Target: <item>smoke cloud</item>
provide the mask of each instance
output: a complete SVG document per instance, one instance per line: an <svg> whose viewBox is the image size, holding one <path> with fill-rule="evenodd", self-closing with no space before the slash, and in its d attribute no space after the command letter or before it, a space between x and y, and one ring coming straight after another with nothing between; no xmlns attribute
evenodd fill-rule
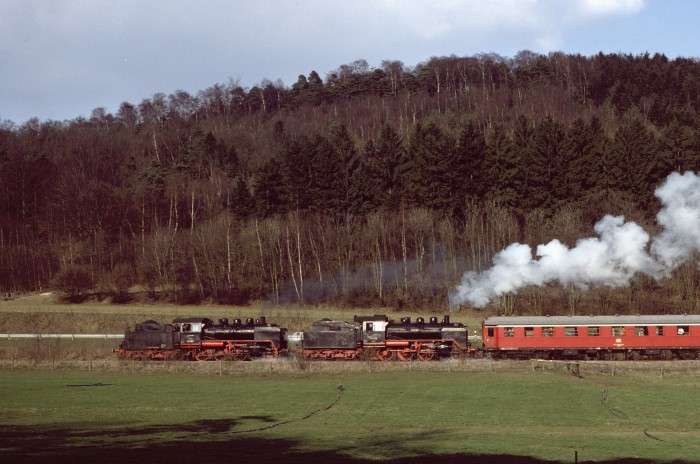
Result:
<svg viewBox="0 0 700 464"><path fill-rule="evenodd" d="M513 243L493 257L493 267L481 273L468 272L463 275L461 283L451 291L450 300L452 305L468 303L476 307L484 307L497 297L530 285L541 286L549 284L572 285L585 290L597 286L621 287L629 285L632 278L639 273L659 279L669 276L673 270L690 259L695 251L700 251L700 177L690 171L683 174L674 173L654 192L663 205L656 217L657 222L664 230L652 239L646 231L634 222L626 222L623 216L606 215L593 227L599 236L577 240L575 247L570 248L555 239L546 244L538 245L534 257L531 248L526 244Z"/></svg>

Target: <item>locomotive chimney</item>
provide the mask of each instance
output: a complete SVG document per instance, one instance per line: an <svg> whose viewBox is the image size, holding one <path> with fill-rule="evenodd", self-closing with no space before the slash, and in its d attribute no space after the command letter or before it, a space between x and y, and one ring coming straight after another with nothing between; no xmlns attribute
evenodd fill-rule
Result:
<svg viewBox="0 0 700 464"><path fill-rule="evenodd" d="M260 324L266 324L266 317L262 316L260 316L259 320Z"/></svg>
<svg viewBox="0 0 700 464"><path fill-rule="evenodd" d="M450 317L449 315L445 315L442 322L444 323L442 324L449 324L450 322Z"/></svg>

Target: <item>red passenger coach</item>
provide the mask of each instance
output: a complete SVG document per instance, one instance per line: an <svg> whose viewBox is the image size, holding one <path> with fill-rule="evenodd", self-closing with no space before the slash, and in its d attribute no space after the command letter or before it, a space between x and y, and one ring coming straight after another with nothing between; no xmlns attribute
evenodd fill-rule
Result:
<svg viewBox="0 0 700 464"><path fill-rule="evenodd" d="M483 323L483 347L487 354L495 358L586 359L622 360L629 359L697 359L700 352L700 315L644 315L640 316L577 316L489 317Z"/></svg>

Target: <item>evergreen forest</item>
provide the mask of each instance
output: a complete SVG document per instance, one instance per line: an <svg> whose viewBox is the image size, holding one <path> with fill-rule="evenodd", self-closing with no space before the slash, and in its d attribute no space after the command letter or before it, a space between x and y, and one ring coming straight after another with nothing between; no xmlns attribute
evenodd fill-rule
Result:
<svg viewBox="0 0 700 464"><path fill-rule="evenodd" d="M201 302L231 304L258 302L447 310L449 292L466 272L490 268L494 254L515 241L535 246L555 238L572 247L579 238L594 236L593 225L606 214L623 215L654 236L659 205L653 191L671 172L700 171L700 60L652 55L535 53L523 50L511 58L493 54L433 57L412 67L388 59L375 68L362 59L342 66L323 77L313 70L289 86L267 80L245 89L234 81L213 85L193 95L186 92L158 93L137 103L123 102L114 115L96 107L90 117L63 121L0 122L0 289L3 295L60 290L71 302L94 298L123 304L136 299L194 304ZM695 259L661 283L639 275L628 288L581 288L553 286L526 289L493 302L490 310L510 314L588 314L696 312L700 282Z"/></svg>

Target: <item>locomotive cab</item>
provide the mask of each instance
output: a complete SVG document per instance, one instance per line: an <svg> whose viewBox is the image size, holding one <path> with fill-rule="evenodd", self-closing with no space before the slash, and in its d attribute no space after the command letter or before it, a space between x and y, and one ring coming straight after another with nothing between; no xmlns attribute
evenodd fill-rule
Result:
<svg viewBox="0 0 700 464"><path fill-rule="evenodd" d="M385 341L386 337L386 329L390 322L389 318L385 315L375 315L373 316L354 316L354 322L361 324L362 337L363 343L380 343Z"/></svg>
<svg viewBox="0 0 700 464"><path fill-rule="evenodd" d="M201 344L201 335L204 327L212 322L211 320L204 318L179 318L174 320L173 321L173 325L176 329L179 329L179 340L181 346L193 345L197 345Z"/></svg>

